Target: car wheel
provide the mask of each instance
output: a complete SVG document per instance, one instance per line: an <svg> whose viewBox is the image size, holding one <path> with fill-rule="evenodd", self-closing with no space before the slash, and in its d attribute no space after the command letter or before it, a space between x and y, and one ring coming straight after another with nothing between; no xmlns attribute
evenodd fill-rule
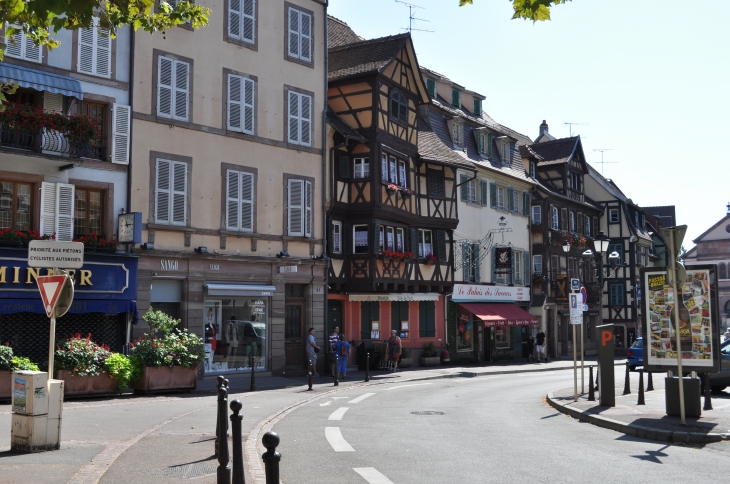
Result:
<svg viewBox="0 0 730 484"><path fill-rule="evenodd" d="M636 370L636 365L629 365L629 370L633 372L634 371Z"/></svg>
<svg viewBox="0 0 730 484"><path fill-rule="evenodd" d="M718 393L724 390L724 389L728 387L725 385L711 385L710 388L713 393Z"/></svg>

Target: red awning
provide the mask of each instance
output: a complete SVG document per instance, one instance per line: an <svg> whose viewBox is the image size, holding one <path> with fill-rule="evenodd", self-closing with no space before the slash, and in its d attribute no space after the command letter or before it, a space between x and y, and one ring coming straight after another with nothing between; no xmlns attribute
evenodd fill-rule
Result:
<svg viewBox="0 0 730 484"><path fill-rule="evenodd" d="M533 315L513 304L505 303L459 303L459 305L480 319L484 322L484 327L509 326L527 326L539 324L539 320Z"/></svg>

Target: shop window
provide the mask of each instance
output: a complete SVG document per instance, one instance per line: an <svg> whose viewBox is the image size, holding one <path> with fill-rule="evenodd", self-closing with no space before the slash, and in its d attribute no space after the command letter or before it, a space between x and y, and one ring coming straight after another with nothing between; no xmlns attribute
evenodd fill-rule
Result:
<svg viewBox="0 0 730 484"><path fill-rule="evenodd" d="M495 345L496 349L509 349L511 346L511 327L494 327L495 337Z"/></svg>
<svg viewBox="0 0 730 484"><path fill-rule="evenodd" d="M103 232L104 192L101 190L93 190L76 187L75 192L74 215L74 239L85 235L96 234L104 238L108 237Z"/></svg>
<svg viewBox="0 0 730 484"><path fill-rule="evenodd" d="M0 181L0 229L11 228L24 231L30 230L32 209L31 203L32 199L31 195L32 189L31 184L6 181Z"/></svg>
<svg viewBox="0 0 730 484"><path fill-rule="evenodd" d="M204 322L207 339L215 332L215 343L209 340L205 347L205 363L204 367L206 372L234 371L251 370L250 357L254 358L254 368L263 370L266 366L267 355L268 317L268 300L264 298L237 298L233 299L206 300L204 308Z"/></svg>
<svg viewBox="0 0 730 484"><path fill-rule="evenodd" d="M379 324L380 320L379 307L379 301L363 301L361 304L361 339L380 339L380 331ZM377 322L377 326L373 326L373 322Z"/></svg>
<svg viewBox="0 0 730 484"><path fill-rule="evenodd" d="M436 336L435 313L435 301L419 301L419 338L430 338Z"/></svg>

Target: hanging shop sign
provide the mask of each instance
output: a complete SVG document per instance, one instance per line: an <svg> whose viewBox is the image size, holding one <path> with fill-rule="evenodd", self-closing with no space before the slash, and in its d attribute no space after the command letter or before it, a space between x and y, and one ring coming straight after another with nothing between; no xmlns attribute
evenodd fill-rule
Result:
<svg viewBox="0 0 730 484"><path fill-rule="evenodd" d="M494 248L495 256L494 262L495 266L495 274L512 274L512 247L503 247L501 248Z"/></svg>

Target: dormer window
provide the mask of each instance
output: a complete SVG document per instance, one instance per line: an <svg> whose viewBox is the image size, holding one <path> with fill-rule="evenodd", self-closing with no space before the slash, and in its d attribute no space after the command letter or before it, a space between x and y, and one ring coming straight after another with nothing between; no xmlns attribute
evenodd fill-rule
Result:
<svg viewBox="0 0 730 484"><path fill-rule="evenodd" d="M426 86L428 94L433 98L437 97L436 96L436 84L434 80L432 79L427 78L426 81Z"/></svg>
<svg viewBox="0 0 730 484"><path fill-rule="evenodd" d="M461 107L461 100L460 91L456 89L452 89L452 105L458 109L462 108Z"/></svg>
<svg viewBox="0 0 730 484"><path fill-rule="evenodd" d="M511 162L510 143L506 140L502 142L502 162L504 166L509 166Z"/></svg>
<svg viewBox="0 0 730 484"><path fill-rule="evenodd" d="M530 177L534 179L537 179L536 171L536 163L534 162L530 162L529 166L530 168Z"/></svg>
<svg viewBox="0 0 730 484"><path fill-rule="evenodd" d="M463 146L463 125L461 121L456 119L452 121L452 138L454 149L461 149Z"/></svg>
<svg viewBox="0 0 730 484"><path fill-rule="evenodd" d="M390 100L390 114L391 118L406 125L408 121L408 102L406 96L400 91L396 89L391 91Z"/></svg>
<svg viewBox="0 0 730 484"><path fill-rule="evenodd" d="M581 186L582 178L580 174L573 172L570 175L570 186L572 190L579 192L583 191L582 190Z"/></svg>
<svg viewBox="0 0 730 484"><path fill-rule="evenodd" d="M477 146L479 155L486 157L489 156L491 140L491 135L488 134L484 128L474 128L473 131L475 135L475 139Z"/></svg>
<svg viewBox="0 0 730 484"><path fill-rule="evenodd" d="M481 117L482 113L482 100L478 99L474 99L473 102L474 106L473 107L473 114L477 117Z"/></svg>

